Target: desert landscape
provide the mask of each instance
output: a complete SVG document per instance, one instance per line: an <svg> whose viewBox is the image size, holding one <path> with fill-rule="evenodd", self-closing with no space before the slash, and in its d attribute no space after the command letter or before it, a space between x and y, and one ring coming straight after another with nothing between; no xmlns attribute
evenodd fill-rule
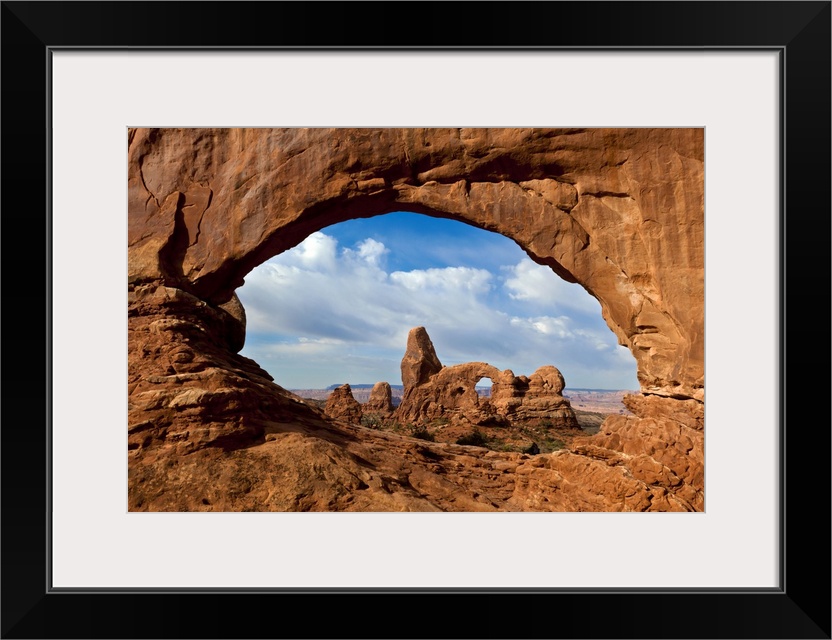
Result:
<svg viewBox="0 0 832 640"><path fill-rule="evenodd" d="M700 511L704 509L704 136L702 129L130 129L128 133L128 507L133 511ZM246 342L246 312L236 293L254 268L331 224L403 210L460 221L511 238L536 263L581 286L598 300L605 323L636 360L639 390L570 389L553 355L532 371L517 371L480 361L443 365L426 326L412 326L401 348L400 379L346 381L334 370L332 389L288 389L252 359L240 354Z"/></svg>
<svg viewBox="0 0 832 640"><path fill-rule="evenodd" d="M487 363L473 362L446 367L441 364L425 328L416 326L409 333L405 353L401 363L402 392L394 404L391 385L385 381L374 384L365 403L358 402L350 384L340 385L328 392L322 407L327 417L375 429L404 433L425 441L472 445L500 451L512 451L530 454L549 453L571 444L576 436L597 433L603 419L602 414L582 412L580 421L567 398L562 395L564 383L561 373L553 366L542 366L530 376L515 376L512 370L500 371ZM485 377L494 382L490 388L477 389L477 383Z"/></svg>

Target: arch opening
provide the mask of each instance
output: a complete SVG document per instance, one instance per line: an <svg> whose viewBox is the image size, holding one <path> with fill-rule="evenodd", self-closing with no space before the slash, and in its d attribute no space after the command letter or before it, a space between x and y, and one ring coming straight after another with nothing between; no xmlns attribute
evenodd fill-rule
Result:
<svg viewBox="0 0 832 640"><path fill-rule="evenodd" d="M558 365L572 389L637 390L636 361L604 322L599 303L580 286L566 282L546 266L534 263L517 243L504 236L457 221L401 211L327 226L252 270L237 293L247 312L247 341L242 352L268 370L280 385L293 390L324 389L348 382L356 390L382 380L401 386L399 367L409 329L415 326L425 326L447 364L481 361L527 374L546 364Z"/></svg>

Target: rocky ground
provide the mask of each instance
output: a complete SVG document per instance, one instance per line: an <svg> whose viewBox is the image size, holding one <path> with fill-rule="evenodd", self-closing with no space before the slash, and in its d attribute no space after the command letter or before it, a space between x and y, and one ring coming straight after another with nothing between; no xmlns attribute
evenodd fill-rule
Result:
<svg viewBox="0 0 832 640"><path fill-rule="evenodd" d="M571 444L574 438L578 436L593 435L599 432L601 425L606 417L629 412L621 405L623 410L610 413L574 410L580 429L565 428L544 422L514 423L502 427L452 425L446 420L439 419L428 425L405 424L393 419L384 420L374 416L366 416L361 419L362 426L377 430L401 434L433 442L472 444L496 451L524 452L536 445L541 454L559 450ZM321 409L325 409L326 401L315 397L305 397L304 400ZM316 390L327 398L333 390Z"/></svg>
<svg viewBox="0 0 832 640"><path fill-rule="evenodd" d="M178 289L151 285L129 290L129 325L128 504L131 511L665 511L694 511L703 509L703 417L700 402L641 396L625 396L626 405L635 416L609 415L595 436L577 435L561 449L536 455L446 442L430 442L405 433L372 428L329 417L317 407L274 384L269 375L250 360L230 352L224 344L237 338L234 309L214 308Z"/></svg>
<svg viewBox="0 0 832 640"><path fill-rule="evenodd" d="M173 453L175 445L132 449L129 453L129 498L131 511L599 511L694 510L702 503L673 470L692 470L690 464L702 465L689 455L698 432L680 426L670 427L687 442L686 449L666 448L645 429L643 450L623 454L607 448L639 421L611 423L594 437L573 437L570 447L536 455L458 444L425 441L406 434L327 420L312 410L307 417L282 423L275 421L260 440L239 448L208 447L183 455Z"/></svg>

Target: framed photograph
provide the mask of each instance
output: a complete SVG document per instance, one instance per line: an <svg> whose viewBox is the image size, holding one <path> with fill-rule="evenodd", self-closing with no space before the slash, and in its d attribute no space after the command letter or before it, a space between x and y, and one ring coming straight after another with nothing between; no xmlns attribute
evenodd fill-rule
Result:
<svg viewBox="0 0 832 640"><path fill-rule="evenodd" d="M829 317L795 310L799 275L828 292L830 192L830 2L659 3L199 3L147 3L3 2L5 317L2 637L342 637L496 635L504 637L830 637L829 429L800 410L813 404L798 394L800 337L827 342ZM473 489L465 506L428 514L417 487L455 482L435 452L492 441L492 459L539 479L534 458L558 447L526 430L496 444L488 425L520 414L548 429L564 384L552 371L458 366L430 368L445 352L414 328L406 350L422 353L402 375L404 399L416 387L450 412L409 416L413 432L384 434L381 422L371 425L382 439L423 438L421 470L398 495L369 472L360 498L346 494L324 509L314 488L286 502L277 483L252 503L252 453L216 467L221 452L250 435L244 397L224 381L196 400L187 381L206 370L191 365L218 344L217 336L184 340L180 348L133 340L133 310L161 295L166 306L190 304L170 283L180 277L227 340L242 342L236 289L254 266L311 237L319 244L273 267L282 279L328 251L342 263L291 282L308 305L295 324L312 323L314 282L343 289L375 274L414 292L415 271L380 269L388 248L379 235L325 236L327 222L363 217L342 203L273 228L248 211L233 226L204 215L209 206L293 208L296 199L325 197L338 172L314 194L303 182L313 165L274 156L268 179L248 175L275 138L306 136L358 167L361 144L381 149L392 134L419 137L419 155L407 153L417 184L391 170L360 175L343 188L375 214L398 210L445 215L499 232L601 298L607 325L637 327L616 334L637 353L642 402L699 403L701 466L662 466L669 487L639 502L646 475L641 450L621 445L613 431L570 450L590 462L573 482L596 482L606 506L586 509L566 483L498 501ZM646 220L636 228L592 225L593 205L622 216L633 201L614 168L627 163L658 217L688 192L663 193L664 176L704 181L704 220L686 222L675 244ZM158 392L132 378L137 350L148 361L162 354L168 364L152 376L182 385L165 402L193 420L162 430L148 417ZM631 265L619 259L633 234L652 235L639 291L659 283L653 298L633 302ZM662 264L696 264L695 251L704 254L704 307L678 311L697 276L662 279ZM327 611L311 628L280 629L272 615L240 616L241 603L249 611L304 605ZM497 207L555 222L535 222L560 241L542 250L538 236L516 233ZM379 461L345 445L319 452L339 469L379 469ZM197 415L222 395L240 413L217 432ZM440 398L439 369L471 383L470 404ZM562 181L534 171L537 161L517 162L516 148L531 153L547 135L546 163L563 168ZM196 175L219 155L238 168L228 189ZM704 348L704 362L666 356L671 331ZM355 615L359 603L410 621L404 634ZM166 157L196 168L157 198ZM428 158L450 152L451 139L464 146L471 165L436 169ZM256 386L269 350L236 361L241 378ZM429 610L468 606L457 628L439 630ZM567 321L541 311L511 320L552 332ZM533 281L503 270L507 297L531 296ZM253 337L258 319L281 310L242 295ZM485 282L487 267L472 262L459 280L469 292ZM564 242L579 242L583 228L586 263L569 263ZM295 454L257 460L296 471L304 440ZM167 336L173 320L147 317L147 336ZM377 295L407 318L406 300L388 287ZM349 423L349 389L338 388L343 405L324 408ZM203 146L195 133L210 128L223 143ZM159 438L178 452L174 462L159 453ZM406 514L373 502L390 494ZM266 431L254 435L266 445L287 435ZM639 407L636 415L661 422L661 413ZM479 428L457 434L459 417ZM474 388L483 377L494 380L490 392ZM293 350L311 353L302 335ZM790 354L793 392L786 401ZM317 349L333 363L341 352ZM391 24L370 28L374 14Z"/></svg>

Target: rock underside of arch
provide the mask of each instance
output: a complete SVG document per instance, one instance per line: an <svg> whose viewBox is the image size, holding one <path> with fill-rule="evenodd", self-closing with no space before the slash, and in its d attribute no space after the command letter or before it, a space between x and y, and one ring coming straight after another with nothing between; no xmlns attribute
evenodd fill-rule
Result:
<svg viewBox="0 0 832 640"><path fill-rule="evenodd" d="M130 129L128 143L129 236L128 271L129 502L131 510L702 510L704 503L704 232L703 129ZM585 288L599 300L606 323L635 356L642 391L625 399L634 416L609 416L596 436L575 439L568 451L532 456L421 442L337 420L278 386L256 363L238 354L245 340L245 312L233 292L254 266L300 242L311 233L337 222L404 209L458 220L511 237L535 260Z"/></svg>

